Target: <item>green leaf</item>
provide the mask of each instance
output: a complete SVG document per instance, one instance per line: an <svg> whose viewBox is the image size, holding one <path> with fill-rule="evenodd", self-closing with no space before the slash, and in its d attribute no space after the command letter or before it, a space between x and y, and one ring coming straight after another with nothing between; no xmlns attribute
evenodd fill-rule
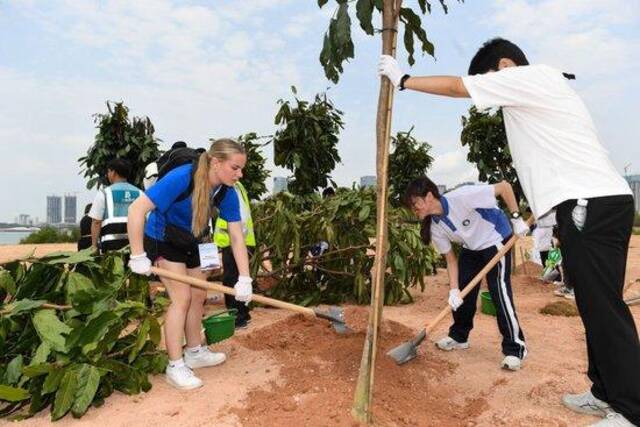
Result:
<svg viewBox="0 0 640 427"><path fill-rule="evenodd" d="M56 393L51 416L53 421L60 419L70 410L74 402L76 394L79 384L78 371L75 366L70 366L64 370L64 375L60 381L60 385Z"/></svg>
<svg viewBox="0 0 640 427"><path fill-rule="evenodd" d="M51 351L50 345L46 342L41 342L36 351L29 365L30 366L40 365L41 364L46 363L48 357Z"/></svg>
<svg viewBox="0 0 640 427"><path fill-rule="evenodd" d="M3 312L4 310L7 318L18 315L23 313L28 312L43 305L47 301L41 300L32 300L25 298L7 305L3 308Z"/></svg>
<svg viewBox="0 0 640 427"><path fill-rule="evenodd" d="M75 400L71 409L71 411L74 417L81 417L87 410L94 398L100 382L100 370L94 366L86 364L83 364L80 369L78 376L78 385L75 396Z"/></svg>
<svg viewBox="0 0 640 427"><path fill-rule="evenodd" d="M0 385L0 400L12 402L16 402L28 399L30 397L30 393L26 390L21 388L12 387L5 385Z"/></svg>
<svg viewBox="0 0 640 427"><path fill-rule="evenodd" d="M129 354L128 359L130 365L135 359L140 351L144 346L147 340L148 335L150 330L150 322L148 317L142 323L139 328L139 329L135 344L133 348Z"/></svg>
<svg viewBox="0 0 640 427"><path fill-rule="evenodd" d="M72 330L68 326L61 322L56 315L56 311L49 309L43 309L37 311L33 316L33 323L36 330L42 341L46 342L53 350L66 353L65 338L63 335L67 335Z"/></svg>
<svg viewBox="0 0 640 427"><path fill-rule="evenodd" d="M33 378L44 375L50 373L54 369L52 364L46 363L42 363L40 364L32 364L28 366L23 368L22 371L23 375L29 378Z"/></svg>
<svg viewBox="0 0 640 427"><path fill-rule="evenodd" d="M4 289L10 295L15 295L16 291L16 286L15 281L13 277L9 271L5 270L0 270L0 289Z"/></svg>
<svg viewBox="0 0 640 427"><path fill-rule="evenodd" d="M7 366L3 382L6 384L13 385L17 384L22 374L23 363L23 359L22 355L18 355L10 361Z"/></svg>
<svg viewBox="0 0 640 427"><path fill-rule="evenodd" d="M359 213L358 218L360 222L361 222L365 221L368 217L370 212L370 206L368 205L364 205L366 206L363 206Z"/></svg>
<svg viewBox="0 0 640 427"><path fill-rule="evenodd" d="M372 23L372 14L374 6L372 0L357 0L356 7L356 15L360 23L361 28L365 31L366 34L373 35L374 33L374 29Z"/></svg>
<svg viewBox="0 0 640 427"><path fill-rule="evenodd" d="M55 392L59 387L62 379L66 372L66 369L56 369L51 371L50 371L45 380L42 389L41 393L43 395Z"/></svg>

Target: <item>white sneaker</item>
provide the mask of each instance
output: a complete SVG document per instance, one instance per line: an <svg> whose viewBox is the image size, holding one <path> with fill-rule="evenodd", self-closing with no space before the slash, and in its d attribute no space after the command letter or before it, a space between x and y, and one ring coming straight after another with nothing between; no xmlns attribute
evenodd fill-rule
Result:
<svg viewBox="0 0 640 427"><path fill-rule="evenodd" d="M604 419L598 422L591 425L591 426L602 427L634 427L634 425L630 422L621 414L614 411L610 409L609 412Z"/></svg>
<svg viewBox="0 0 640 427"><path fill-rule="evenodd" d="M187 390L198 388L202 386L203 382L195 376L192 370L188 366L173 367L167 366L165 376L167 382L178 389Z"/></svg>
<svg viewBox="0 0 640 427"><path fill-rule="evenodd" d="M567 394L562 397L562 403L568 408L576 412L596 416L605 417L610 409L609 404L597 398L589 391L579 394Z"/></svg>
<svg viewBox="0 0 640 427"><path fill-rule="evenodd" d="M223 353L210 351L208 348L203 346L197 353L193 353L188 350L184 352L184 357L185 365L192 369L215 366L225 362L227 356Z"/></svg>
<svg viewBox="0 0 640 427"><path fill-rule="evenodd" d="M436 342L436 346L440 349L445 351L449 351L457 349L469 349L469 343L467 342L460 343L448 336L443 338Z"/></svg>
<svg viewBox="0 0 640 427"><path fill-rule="evenodd" d="M504 369L513 370L511 371L516 371L520 369L522 365L522 359L512 355L509 355L505 357L501 363L501 367Z"/></svg>
<svg viewBox="0 0 640 427"><path fill-rule="evenodd" d="M574 289L567 289L567 291L564 296L565 299L574 300L575 300L575 298Z"/></svg>

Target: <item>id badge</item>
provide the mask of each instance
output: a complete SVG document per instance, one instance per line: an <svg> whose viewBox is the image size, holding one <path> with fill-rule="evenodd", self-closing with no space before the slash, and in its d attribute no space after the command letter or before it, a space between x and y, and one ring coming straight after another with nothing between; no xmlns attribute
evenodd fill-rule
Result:
<svg viewBox="0 0 640 427"><path fill-rule="evenodd" d="M200 267L202 271L207 271L216 269L220 268L220 261L217 246L213 243L203 243L198 245L199 254L200 262Z"/></svg>

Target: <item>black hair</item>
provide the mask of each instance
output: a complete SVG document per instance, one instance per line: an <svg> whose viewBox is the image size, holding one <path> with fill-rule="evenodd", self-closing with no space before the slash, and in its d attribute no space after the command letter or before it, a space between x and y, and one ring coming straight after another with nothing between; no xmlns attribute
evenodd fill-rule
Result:
<svg viewBox="0 0 640 427"><path fill-rule="evenodd" d="M177 141L176 142L175 141L170 149L183 148L187 147L187 143L183 141Z"/></svg>
<svg viewBox="0 0 640 427"><path fill-rule="evenodd" d="M429 192L438 200L441 198L437 185L427 177L423 176L413 180L408 185L402 198L403 205L410 209L412 208L412 200L416 197L426 197ZM421 222L421 229L420 233L422 241L426 244L431 243L431 222L432 220L431 215L427 215Z"/></svg>
<svg viewBox="0 0 640 427"><path fill-rule="evenodd" d="M107 165L107 170L112 170L118 174L121 177L127 180L129 179L131 172L131 166L130 162L125 159L119 158L115 158L110 161Z"/></svg>
<svg viewBox="0 0 640 427"><path fill-rule="evenodd" d="M471 61L468 71L469 75L483 74L492 71L498 71L498 65L501 58L507 58L512 60L517 66L530 65L523 51L515 44L507 40L500 38L494 38L484 43L482 47L477 52Z"/></svg>
<svg viewBox="0 0 640 427"><path fill-rule="evenodd" d="M92 203L90 203L85 206L84 213L85 215L88 214L92 207Z"/></svg>
<svg viewBox="0 0 640 427"><path fill-rule="evenodd" d="M336 193L334 188L332 187L328 187L323 190L322 195L323 198L326 198L334 196Z"/></svg>

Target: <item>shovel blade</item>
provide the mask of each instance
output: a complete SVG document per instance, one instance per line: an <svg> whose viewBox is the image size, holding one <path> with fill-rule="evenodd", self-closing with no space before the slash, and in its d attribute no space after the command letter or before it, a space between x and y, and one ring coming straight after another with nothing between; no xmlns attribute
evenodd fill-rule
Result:
<svg viewBox="0 0 640 427"><path fill-rule="evenodd" d="M317 317L329 320L337 333L343 335L353 331L345 324L344 317L344 313L342 309L338 307L333 306L329 308L328 312L322 311L314 307L314 312Z"/></svg>
<svg viewBox="0 0 640 427"><path fill-rule="evenodd" d="M422 330L418 335L411 340L404 343L390 350L387 355L394 359L398 365L404 364L412 360L417 357L417 349L418 347L426 337L426 331Z"/></svg>

